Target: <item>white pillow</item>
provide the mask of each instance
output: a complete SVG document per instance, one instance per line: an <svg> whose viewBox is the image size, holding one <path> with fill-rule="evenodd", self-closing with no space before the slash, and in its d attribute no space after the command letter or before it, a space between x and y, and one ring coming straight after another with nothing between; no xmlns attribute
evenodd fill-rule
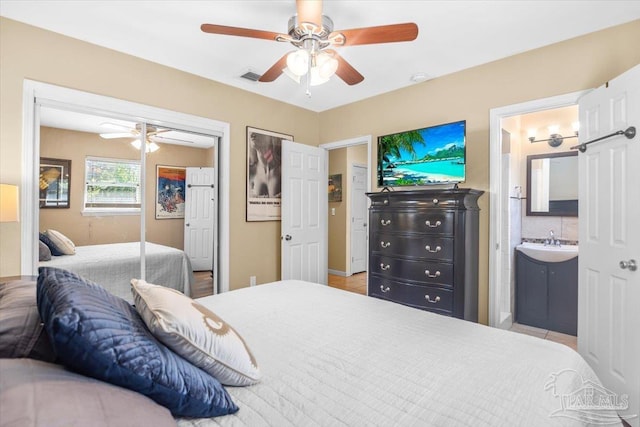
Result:
<svg viewBox="0 0 640 427"><path fill-rule="evenodd" d="M158 340L191 363L213 376L224 385L237 386L246 386L258 382L261 376L256 360L240 335L224 321L204 306L174 289L148 283L142 280L133 279L131 283L135 307L149 329Z"/></svg>
<svg viewBox="0 0 640 427"><path fill-rule="evenodd" d="M54 243L58 251L66 255L75 255L75 244L67 237L63 234L58 231L52 229L48 229L45 233L48 238Z"/></svg>

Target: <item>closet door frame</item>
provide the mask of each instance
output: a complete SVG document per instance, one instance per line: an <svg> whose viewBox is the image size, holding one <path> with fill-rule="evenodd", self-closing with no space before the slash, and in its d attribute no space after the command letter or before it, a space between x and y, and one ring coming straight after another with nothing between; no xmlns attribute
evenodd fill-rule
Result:
<svg viewBox="0 0 640 427"><path fill-rule="evenodd" d="M39 130L40 125L39 106L83 112L109 117L168 126L174 128L219 138L216 153L219 177L219 234L218 283L222 285L218 292L228 291L229 275L229 235L230 127L229 123L145 105L29 80L25 80L23 88L23 127L22 150L21 245L21 275L37 275L38 255L37 235L39 227L38 208L38 172L40 145ZM146 207L143 202L142 216ZM142 241L145 233L141 230Z"/></svg>

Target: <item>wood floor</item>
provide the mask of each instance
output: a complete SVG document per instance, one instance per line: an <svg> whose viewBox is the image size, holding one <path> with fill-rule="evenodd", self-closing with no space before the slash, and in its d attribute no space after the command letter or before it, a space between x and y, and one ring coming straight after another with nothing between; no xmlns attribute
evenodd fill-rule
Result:
<svg viewBox="0 0 640 427"><path fill-rule="evenodd" d="M361 294L366 295L366 283L367 275L366 271L361 273L358 273L348 277L341 276L329 274L328 279L328 286L344 290Z"/></svg>
<svg viewBox="0 0 640 427"><path fill-rule="evenodd" d="M568 346L577 352L577 338L578 337L557 332L526 325L514 323L510 329L511 331L528 335L556 342Z"/></svg>
<svg viewBox="0 0 640 427"><path fill-rule="evenodd" d="M198 298L211 295L213 294L213 286L212 271L198 271L194 273L194 283L191 290L191 294L192 298Z"/></svg>

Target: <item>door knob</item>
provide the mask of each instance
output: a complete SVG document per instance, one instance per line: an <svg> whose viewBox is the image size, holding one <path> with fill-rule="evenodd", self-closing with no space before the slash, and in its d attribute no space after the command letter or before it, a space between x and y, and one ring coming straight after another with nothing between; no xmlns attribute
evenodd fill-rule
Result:
<svg viewBox="0 0 640 427"><path fill-rule="evenodd" d="M188 227L191 225L188 223L186 223L185 226Z"/></svg>
<svg viewBox="0 0 640 427"><path fill-rule="evenodd" d="M637 265L635 260L632 259L628 261L620 261L619 265L621 269L628 269L631 271L636 271L637 269Z"/></svg>
<svg viewBox="0 0 640 427"><path fill-rule="evenodd" d="M289 241L292 239L292 236L291 236L287 234L287 235L284 236L284 240Z"/></svg>

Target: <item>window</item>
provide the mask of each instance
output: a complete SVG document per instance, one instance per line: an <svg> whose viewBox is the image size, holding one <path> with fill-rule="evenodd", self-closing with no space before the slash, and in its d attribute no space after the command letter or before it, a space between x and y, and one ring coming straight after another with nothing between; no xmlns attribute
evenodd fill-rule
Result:
<svg viewBox="0 0 640 427"><path fill-rule="evenodd" d="M87 157L85 163L85 179L84 212L89 214L98 212L121 213L139 213L141 205L140 180L141 173L140 162L136 160L114 159L91 157Z"/></svg>

